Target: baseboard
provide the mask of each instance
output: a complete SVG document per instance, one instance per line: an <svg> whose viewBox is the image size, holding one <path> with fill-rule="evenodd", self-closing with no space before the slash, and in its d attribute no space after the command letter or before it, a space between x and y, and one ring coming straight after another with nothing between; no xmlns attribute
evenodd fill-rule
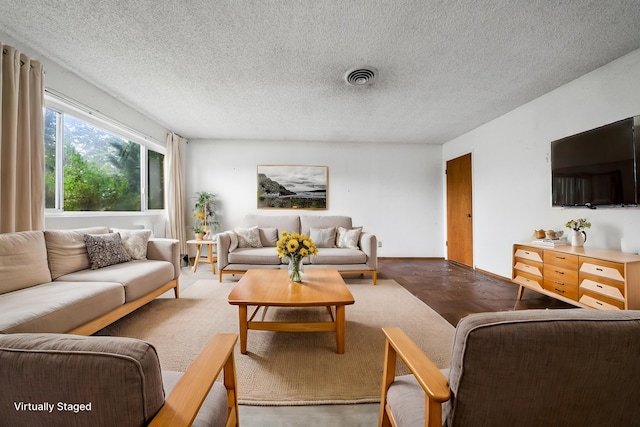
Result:
<svg viewBox="0 0 640 427"><path fill-rule="evenodd" d="M477 268L475 268L476 271L491 277L498 279L504 280L509 282L512 280L511 279L488 271Z"/></svg>

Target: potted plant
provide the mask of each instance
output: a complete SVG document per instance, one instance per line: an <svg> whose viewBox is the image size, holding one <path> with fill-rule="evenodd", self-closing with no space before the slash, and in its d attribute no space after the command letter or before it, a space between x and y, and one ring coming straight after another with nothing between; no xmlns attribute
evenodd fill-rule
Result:
<svg viewBox="0 0 640 427"><path fill-rule="evenodd" d="M216 219L216 202L214 194L209 192L204 191L196 193L196 200L193 209L194 215L202 224L204 232L208 232L211 226L216 230L220 224Z"/></svg>
<svg viewBox="0 0 640 427"><path fill-rule="evenodd" d="M196 239L199 240L203 240L204 236L204 226L199 224L198 224L193 227Z"/></svg>
<svg viewBox="0 0 640 427"><path fill-rule="evenodd" d="M587 238L584 228L591 228L591 223L584 218L577 218L579 219L569 221L564 225L572 230L571 242L572 246L575 246L579 247L583 246Z"/></svg>

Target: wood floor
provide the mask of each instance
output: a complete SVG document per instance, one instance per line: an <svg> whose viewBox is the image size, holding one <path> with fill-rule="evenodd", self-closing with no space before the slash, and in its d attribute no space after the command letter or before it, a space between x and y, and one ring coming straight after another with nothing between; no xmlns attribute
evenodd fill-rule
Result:
<svg viewBox="0 0 640 427"><path fill-rule="evenodd" d="M576 308L573 306L530 290L525 290L522 300L517 300L518 286L509 281L500 279L458 264L444 260L424 259L378 259L378 277L382 279L393 279L436 311L455 327L460 319L471 313L528 309L559 308Z"/></svg>

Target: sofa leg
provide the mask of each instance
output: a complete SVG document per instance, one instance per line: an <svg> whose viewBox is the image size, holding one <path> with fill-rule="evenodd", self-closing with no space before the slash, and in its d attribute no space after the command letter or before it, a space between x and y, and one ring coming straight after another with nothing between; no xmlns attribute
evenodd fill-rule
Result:
<svg viewBox="0 0 640 427"><path fill-rule="evenodd" d="M176 286L174 288L174 294L176 299L180 298L179 297L179 283L176 283Z"/></svg>

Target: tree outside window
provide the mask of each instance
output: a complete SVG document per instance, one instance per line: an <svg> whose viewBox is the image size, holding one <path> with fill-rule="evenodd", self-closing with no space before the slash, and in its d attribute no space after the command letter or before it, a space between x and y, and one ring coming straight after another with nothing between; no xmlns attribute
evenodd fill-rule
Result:
<svg viewBox="0 0 640 427"><path fill-rule="evenodd" d="M141 145L67 114L47 109L45 116L45 166L46 170L45 187L46 208L58 208L65 211L142 211L141 157L147 154L147 172L146 183L149 187L147 202L150 209L164 209L164 191L156 187L164 184L163 170L157 164L163 164L164 155L150 150L144 150ZM56 162L58 153L63 153L63 162ZM56 207L56 192L61 195L59 205ZM57 172L62 167L62 174ZM62 143L62 151L58 145Z"/></svg>

